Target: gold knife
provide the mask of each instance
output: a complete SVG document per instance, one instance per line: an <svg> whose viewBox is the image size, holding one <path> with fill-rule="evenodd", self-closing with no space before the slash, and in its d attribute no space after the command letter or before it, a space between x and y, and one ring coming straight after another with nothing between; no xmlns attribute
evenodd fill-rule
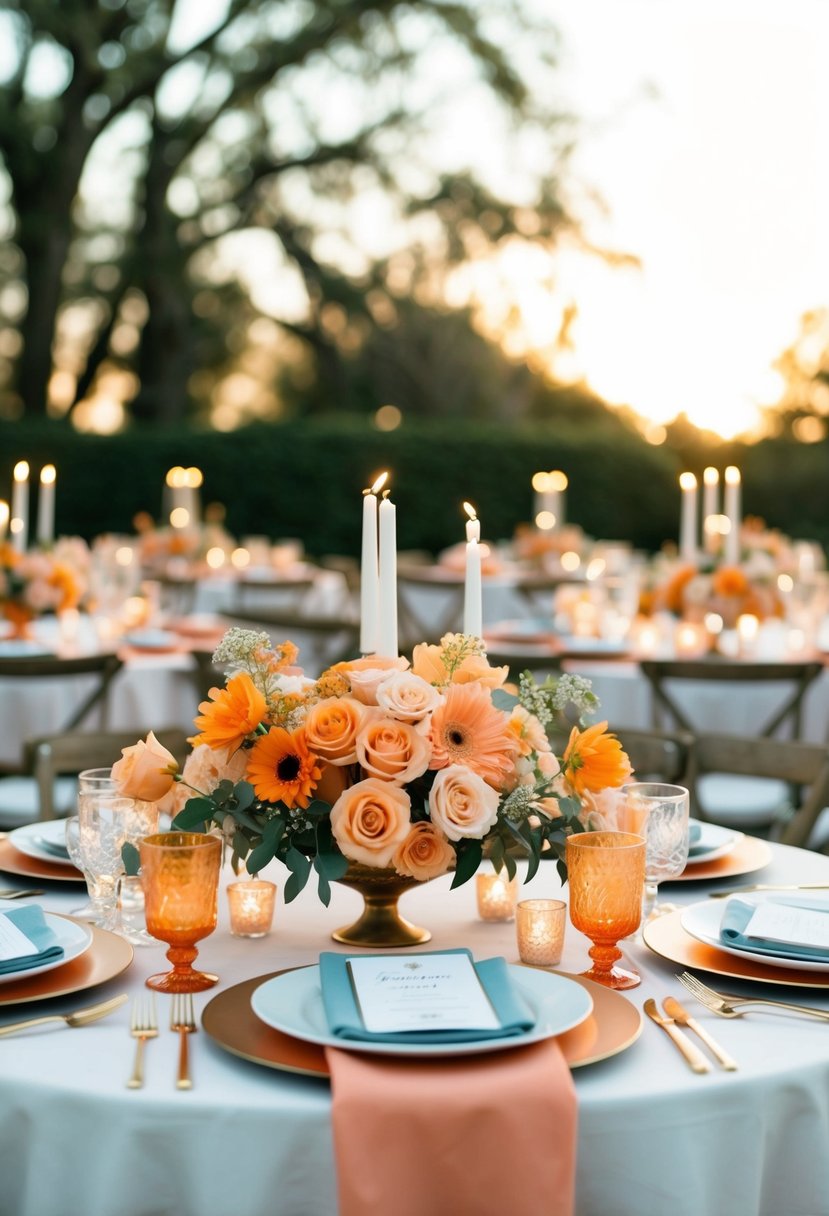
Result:
<svg viewBox="0 0 829 1216"><path fill-rule="evenodd" d="M680 1025L694 1032L707 1047L724 1070L731 1071L736 1071L738 1066L735 1060L725 1051L699 1022L685 1010L678 1000L671 996L663 1000L663 1007L667 1015Z"/></svg>
<svg viewBox="0 0 829 1216"><path fill-rule="evenodd" d="M657 1025L664 1029L677 1047L693 1071L699 1074L710 1072L709 1064L697 1047L689 1041L671 1018L660 1015L655 999L649 998L644 1003L644 1011Z"/></svg>

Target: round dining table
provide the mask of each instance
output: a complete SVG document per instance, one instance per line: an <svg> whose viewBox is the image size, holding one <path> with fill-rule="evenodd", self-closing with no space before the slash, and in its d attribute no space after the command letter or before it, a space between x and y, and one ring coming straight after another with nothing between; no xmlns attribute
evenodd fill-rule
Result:
<svg viewBox="0 0 829 1216"><path fill-rule="evenodd" d="M203 1029L189 1038L193 1089L176 1089L178 1040L170 1028L170 997L158 996L159 1036L146 1043L144 1088L128 1089L136 1041L130 1035L130 1002L96 1024L78 1028L50 1025L0 1039L0 1215L7 1216L336 1216L330 1089L327 1079L296 1074L239 1058ZM625 953L642 975L642 985L614 998L628 1028L609 1056L573 1069L578 1101L577 1216L829 1216L829 1024L757 1008L740 1018L721 1019L695 1002L677 980L683 967L632 939L624 943ZM321 949L343 950L329 936L360 911L359 895L335 883L327 909L310 886L291 905L282 903L283 870L274 862L268 875L281 887L272 933L256 940L230 936L224 888L217 931L200 943L199 963L220 976L218 987L195 998L197 1020L211 1001L247 979L318 962ZM422 885L403 896L403 913L432 932L426 951L465 946L478 958L500 955L517 964L515 924L478 919L473 881L453 891L447 876ZM694 1074L663 1030L641 1015L644 1000L678 997L739 1064L738 1070ZM829 883L829 857L772 844L768 866L754 874L707 883L679 882L661 887L661 897L682 905L699 901L711 890L748 883ZM0 1025L45 1012L68 1012L122 992L141 999L146 977L167 966L162 943L136 947L133 961L122 974L89 991L23 1005L0 1002ZM829 971L817 976L824 986L803 988L698 975L729 992L769 996L829 1010ZM83 901L83 885L47 881L37 901L46 911L68 913ZM578 973L588 966L587 940L568 924L560 973ZM554 865L545 862L519 895L556 896L561 892ZM26 884L4 873L0 886ZM557 1128L549 1127L552 1152Z"/></svg>

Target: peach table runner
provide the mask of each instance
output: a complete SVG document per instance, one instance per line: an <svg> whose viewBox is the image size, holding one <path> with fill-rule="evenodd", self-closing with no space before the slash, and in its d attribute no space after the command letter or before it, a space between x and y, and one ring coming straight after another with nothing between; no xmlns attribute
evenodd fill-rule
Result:
<svg viewBox="0 0 829 1216"><path fill-rule="evenodd" d="M462 1058L411 1058L369 1055L335 1048L326 1048L333 1093L332 1115L340 1216L528 1216L573 1216L577 1118L575 1091L570 1071L554 1038L533 1045Z"/></svg>

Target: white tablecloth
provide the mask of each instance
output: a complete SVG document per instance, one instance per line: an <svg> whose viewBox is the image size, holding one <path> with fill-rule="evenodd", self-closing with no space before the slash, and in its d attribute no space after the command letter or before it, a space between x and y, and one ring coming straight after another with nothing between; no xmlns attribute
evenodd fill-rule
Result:
<svg viewBox="0 0 829 1216"><path fill-rule="evenodd" d="M127 1005L100 1024L77 1030L50 1029L0 1041L0 1211L5 1216L272 1216L335 1216L329 1084L259 1067L228 1055L201 1032L190 1043L195 1088L189 1093L174 1089L177 1041L166 1028L146 1047L147 1085L140 1092L125 1089L133 1054ZM579 1103L578 1216L818 1216L829 1216L829 1028L823 1023L759 1013L734 1021L718 1019L695 1006L674 977L681 969L632 944L629 951L645 981L628 996L640 1008L645 997L681 996L739 1061L740 1072L692 1075L663 1032L648 1022L636 1044L613 1058L575 1071ZM335 885L332 907L323 909L310 889L291 906L278 905L274 934L262 940L240 940L229 936L222 896L220 927L201 947L201 962L220 973L222 987L274 969L315 962L321 949L333 947L327 934L359 911L359 896ZM451 893L442 878L404 896L404 912L435 934L426 950L467 944L479 958L499 953L516 962L513 925L484 924L476 919L473 883ZM829 882L829 858L774 845L774 862L762 879ZM139 991L144 977L163 966L163 946L139 949L130 972L99 990L55 1003L63 1011L124 990ZM587 962L585 941L570 926L561 970L582 971ZM529 887L532 894L555 894L558 885L553 866L545 865ZM40 902L55 910L69 910L81 897L65 890L50 891ZM829 994L775 989L775 994L829 1008ZM691 903L706 889L701 885L675 884L669 895ZM1 1011L5 1022L38 1010L29 1006ZM167 1020L169 998L159 998L161 1018ZM213 994L196 997L200 1010Z"/></svg>

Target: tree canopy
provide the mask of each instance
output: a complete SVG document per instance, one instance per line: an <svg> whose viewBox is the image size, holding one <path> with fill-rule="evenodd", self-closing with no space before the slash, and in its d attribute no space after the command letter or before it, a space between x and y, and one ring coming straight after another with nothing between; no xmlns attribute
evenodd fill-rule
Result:
<svg viewBox="0 0 829 1216"><path fill-rule="evenodd" d="M228 0L210 23L193 0L0 0L0 31L12 49L0 87L0 151L5 172L5 241L0 257L0 414L69 417L91 399L129 409L136 421L173 421L216 404L219 384L240 418L258 390L258 414L275 413L280 367L293 353L303 352L319 400L331 408L353 391L346 364L358 350L389 363L383 337L403 319L413 333L412 307L439 305L447 269L514 240L550 245L573 225L564 187L570 125L558 112L555 94L556 31L516 0ZM475 153L487 145L486 169Z"/></svg>

